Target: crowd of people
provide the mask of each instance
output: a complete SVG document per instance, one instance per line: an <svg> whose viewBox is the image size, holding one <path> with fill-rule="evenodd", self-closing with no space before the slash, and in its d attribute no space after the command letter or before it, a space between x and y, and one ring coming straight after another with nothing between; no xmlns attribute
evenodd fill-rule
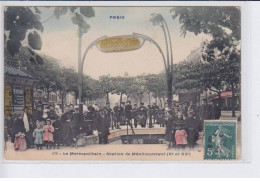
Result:
<svg viewBox="0 0 260 181"><path fill-rule="evenodd" d="M46 149L58 149L62 146L78 147L78 142L77 141L85 135L92 135L94 130L98 131L99 144L108 144L108 137L111 129L120 129L124 125L137 128L140 124L140 128L150 127L155 124L159 124L162 127L166 127L166 140L169 141L169 147L175 146L182 147L188 144L191 148L195 146L198 136L198 132L201 128L201 123L195 107L186 103L180 104L176 102L173 102L173 108L169 110L167 102L161 109L155 102L153 105L147 107L141 102L139 108L136 103L132 106L131 101L117 103L111 108L109 103L106 103L106 106L102 107L97 104L89 105L90 106L83 105L83 114L80 114L80 108L71 104L67 107L63 113L58 105L51 104L47 106L37 105L35 110L30 115L25 107L24 112L16 112L5 117L5 139L11 138L11 141L14 145L15 150L24 150L34 148L41 150L46 147Z"/></svg>
<svg viewBox="0 0 260 181"><path fill-rule="evenodd" d="M197 107L193 105L189 105L186 101L182 104L177 103L179 102L173 102L173 104L172 109L167 111L166 122L166 139L169 143L168 147L171 148L171 147L184 148L188 145L190 148L194 148L199 138L199 132L201 132L203 128L203 122L199 114L199 111Z"/></svg>

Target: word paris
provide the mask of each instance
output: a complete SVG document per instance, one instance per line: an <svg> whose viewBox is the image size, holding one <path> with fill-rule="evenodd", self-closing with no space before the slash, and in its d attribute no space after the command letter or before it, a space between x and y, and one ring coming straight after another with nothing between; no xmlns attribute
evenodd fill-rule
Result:
<svg viewBox="0 0 260 181"><path fill-rule="evenodd" d="M110 19L125 19L125 16L110 16Z"/></svg>

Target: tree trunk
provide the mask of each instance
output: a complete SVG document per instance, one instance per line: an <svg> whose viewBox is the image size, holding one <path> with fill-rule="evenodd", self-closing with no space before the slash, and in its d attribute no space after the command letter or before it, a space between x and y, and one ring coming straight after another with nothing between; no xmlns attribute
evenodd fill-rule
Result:
<svg viewBox="0 0 260 181"><path fill-rule="evenodd" d="M120 94L120 106L121 108L122 98L122 91Z"/></svg>
<svg viewBox="0 0 260 181"><path fill-rule="evenodd" d="M78 98L78 94L79 93L75 92L75 105L77 105L77 104L78 100L77 102Z"/></svg>
<svg viewBox="0 0 260 181"><path fill-rule="evenodd" d="M160 102L161 107L163 107L162 101L160 97L158 97Z"/></svg>
<svg viewBox="0 0 260 181"><path fill-rule="evenodd" d="M149 105L151 105L151 101L150 98L151 100L150 96L150 92L148 93L149 95Z"/></svg>
<svg viewBox="0 0 260 181"><path fill-rule="evenodd" d="M62 94L62 99L61 97L62 101L61 108L62 109L62 113L64 113L64 98L66 94Z"/></svg>
<svg viewBox="0 0 260 181"><path fill-rule="evenodd" d="M139 103L140 105L142 101L142 96L140 96Z"/></svg>
<svg viewBox="0 0 260 181"><path fill-rule="evenodd" d="M235 97L234 92L235 94L234 86L232 83L231 87L232 85L232 117L233 117L237 116L235 114Z"/></svg>
<svg viewBox="0 0 260 181"><path fill-rule="evenodd" d="M219 119L221 115L221 92L218 92L218 98L219 96L218 100L218 104L217 111L218 114L217 115L218 120Z"/></svg>
<svg viewBox="0 0 260 181"><path fill-rule="evenodd" d="M173 96L172 91L173 93L172 84L172 80L173 80L171 76L168 75L167 78L168 79L167 82L167 101L169 109L173 108L172 107L172 102Z"/></svg>
<svg viewBox="0 0 260 181"><path fill-rule="evenodd" d="M47 101L49 104L50 95L50 91L47 90Z"/></svg>
<svg viewBox="0 0 260 181"><path fill-rule="evenodd" d="M109 93L106 93L107 98L106 102L109 103Z"/></svg>

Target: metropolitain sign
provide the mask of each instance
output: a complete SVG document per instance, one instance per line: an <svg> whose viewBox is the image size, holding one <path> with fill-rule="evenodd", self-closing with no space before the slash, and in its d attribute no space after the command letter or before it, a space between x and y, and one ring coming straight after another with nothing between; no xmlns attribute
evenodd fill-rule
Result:
<svg viewBox="0 0 260 181"><path fill-rule="evenodd" d="M141 47L141 43L140 39L137 38L132 36L120 36L116 37L111 37L102 39L97 42L97 46L99 50L106 53L111 52L119 52L130 51L138 49Z"/></svg>

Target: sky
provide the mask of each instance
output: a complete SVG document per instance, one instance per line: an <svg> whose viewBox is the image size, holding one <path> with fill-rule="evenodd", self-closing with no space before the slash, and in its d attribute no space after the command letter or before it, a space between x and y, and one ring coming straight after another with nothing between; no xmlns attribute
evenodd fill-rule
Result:
<svg viewBox="0 0 260 181"><path fill-rule="evenodd" d="M183 60L189 55L191 51L199 47L202 41L208 38L207 36L202 34L197 36L192 33L188 33L185 38L181 36L180 25L177 20L172 19L172 15L170 12L171 7L94 7L95 13L95 17L90 18L86 18L87 23L91 26L90 30L83 36L82 47L82 51L83 53L89 44L104 35L108 36L130 35L134 32L146 35L154 39L164 51L166 56L166 50L163 31L159 26L155 26L149 21L152 13L160 13L164 18L169 28L173 49L173 59L175 64ZM157 74L164 71L164 67L162 57L157 48L152 43L146 42L140 49L126 52L106 53L99 51L97 47L94 47L88 52L83 69L84 74L88 75L97 80L101 75L119 76L123 76L126 71L131 76L143 74ZM77 71L78 63L78 49L77 26L72 24L71 19L71 14L68 12L67 14L57 19L53 17L43 24L45 30L41 34L43 45L40 52L47 54L59 60L61 65L69 68L73 67ZM41 17L41 21L48 19L53 13L53 8L45 8L43 7L39 9L42 11ZM124 19L110 19L110 16L124 16Z"/></svg>

